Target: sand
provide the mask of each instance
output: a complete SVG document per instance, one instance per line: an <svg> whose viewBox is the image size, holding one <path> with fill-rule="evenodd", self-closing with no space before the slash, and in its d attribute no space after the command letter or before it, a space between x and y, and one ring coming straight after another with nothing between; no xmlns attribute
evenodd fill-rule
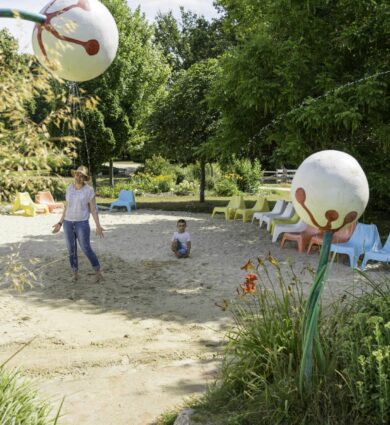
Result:
<svg viewBox="0 0 390 425"><path fill-rule="evenodd" d="M63 233L51 235L51 226L58 221L59 215L28 217L0 216L0 265L3 278L0 287L0 362L6 359L27 342L32 342L9 363L20 368L26 376L33 378L43 395L57 407L65 396L62 423L80 425L143 425L152 424L161 413L180 404L188 397L201 394L216 377L221 358L221 347L225 332L232 322L230 314L214 305L224 300L236 297L236 289L246 273L239 268L250 258L267 257L269 252L278 259L282 268L288 270L290 261L308 293L312 278L306 267L316 268L318 255L299 254L291 245L283 250L271 243L269 234L254 224L229 221L203 214L170 213L142 210L130 213L101 213L101 223L106 230L104 239L92 238L92 244L101 261L105 279L97 285L90 267L84 256L80 253L80 280L76 283L71 280ZM360 276L345 264L337 263L332 265L323 298L328 302L343 294L360 291ZM19 294L9 288L9 283L4 281L4 271L12 253L19 255L21 262L36 272L37 280L34 286ZM178 218L186 218L192 238L193 250L189 259L176 259L169 250L170 240ZM369 274L376 277L389 272L380 267L373 267ZM28 264L31 258L37 258L37 264Z"/></svg>

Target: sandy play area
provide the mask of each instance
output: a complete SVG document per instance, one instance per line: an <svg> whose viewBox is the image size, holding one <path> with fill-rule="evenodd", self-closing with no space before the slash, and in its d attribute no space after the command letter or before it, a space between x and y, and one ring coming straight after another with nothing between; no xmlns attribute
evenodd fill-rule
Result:
<svg viewBox="0 0 390 425"><path fill-rule="evenodd" d="M5 261L12 249L18 250L23 261L36 257L40 263L31 266L36 272L41 283L19 295L2 282L0 289L0 361L6 359L26 342L34 339L11 363L37 382L43 394L57 406L65 395L62 423L76 425L150 425L162 412L179 404L185 397L201 393L214 378L218 368L221 342L230 320L229 312L224 312L213 304L223 299L235 297L236 289L246 273L239 268L250 258L268 255L269 250L287 268L287 256L294 260L294 268L308 290L312 281L310 274L304 271L306 265L316 266L319 256L300 254L290 246L283 250L271 242L267 232L250 223L228 222L220 218L211 220L209 215L172 213L141 210L130 214L121 212L113 214L101 213L101 222L106 231L104 240L93 239L92 243L101 261L105 277L102 283L96 284L89 265L81 253L80 280L76 283L71 281L63 233L51 235L51 226L58 221L58 214L33 218L0 216L0 254L4 273ZM358 274L343 264L333 264L324 296L329 300L346 290L355 291ZM170 240L178 218L187 219L193 247L191 258L178 260L169 252ZM369 271L373 274L382 273L380 269Z"/></svg>

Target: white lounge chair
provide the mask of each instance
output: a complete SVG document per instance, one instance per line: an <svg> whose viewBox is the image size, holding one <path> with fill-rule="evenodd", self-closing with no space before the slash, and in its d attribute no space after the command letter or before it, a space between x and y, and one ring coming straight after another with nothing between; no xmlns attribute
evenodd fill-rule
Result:
<svg viewBox="0 0 390 425"><path fill-rule="evenodd" d="M298 223L294 224L279 224L275 226L272 238L272 242L275 243L280 235L283 233L288 232L300 232L306 230L307 226L307 224L302 220L301 219Z"/></svg>
<svg viewBox="0 0 390 425"><path fill-rule="evenodd" d="M270 215L277 215L282 213L285 207L286 203L284 200L278 200L275 205L271 212L262 212L254 213L252 219L252 224L256 218L257 219L259 220L259 225L261 228L262 222L264 217Z"/></svg>

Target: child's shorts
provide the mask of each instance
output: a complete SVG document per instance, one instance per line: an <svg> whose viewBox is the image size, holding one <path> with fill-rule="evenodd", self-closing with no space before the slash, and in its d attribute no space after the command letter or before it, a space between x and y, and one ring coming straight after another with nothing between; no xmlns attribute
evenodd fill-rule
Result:
<svg viewBox="0 0 390 425"><path fill-rule="evenodd" d="M177 241L177 252L179 256L179 257L183 257L187 256L188 251L186 246L183 244L178 240Z"/></svg>

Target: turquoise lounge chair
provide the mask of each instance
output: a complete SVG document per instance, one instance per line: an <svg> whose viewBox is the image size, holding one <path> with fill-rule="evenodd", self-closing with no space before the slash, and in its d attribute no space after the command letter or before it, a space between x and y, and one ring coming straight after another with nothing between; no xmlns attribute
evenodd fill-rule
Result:
<svg viewBox="0 0 390 425"><path fill-rule="evenodd" d="M132 205L135 209L136 207L136 203L134 194L133 190L121 190L119 194L119 199L110 204L109 212L112 212L113 207L126 207L128 212L131 212L131 209Z"/></svg>
<svg viewBox="0 0 390 425"><path fill-rule="evenodd" d="M384 246L382 248L380 242L374 246L371 250L365 253L361 267L364 270L368 261L372 260L376 261L385 262L390 262L390 233L389 235L386 242Z"/></svg>
<svg viewBox="0 0 390 425"><path fill-rule="evenodd" d="M371 225L366 224L358 223L352 235L348 241L344 243L332 243L331 246L330 251L339 254L345 254L349 256L350 261L350 265L353 269L357 267L357 262L360 256L366 252L371 251L376 244L380 243L380 239L378 230L375 224L369 224Z"/></svg>

